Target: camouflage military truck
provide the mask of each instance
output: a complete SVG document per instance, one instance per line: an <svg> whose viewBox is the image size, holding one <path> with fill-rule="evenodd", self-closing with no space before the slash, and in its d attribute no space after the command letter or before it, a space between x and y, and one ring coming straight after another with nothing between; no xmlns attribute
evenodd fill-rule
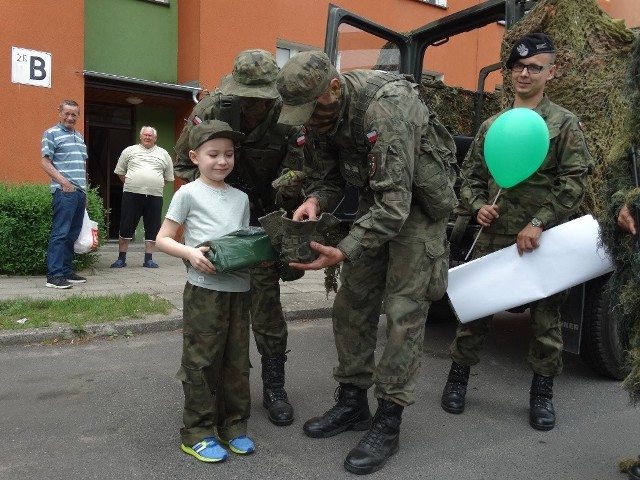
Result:
<svg viewBox="0 0 640 480"><path fill-rule="evenodd" d="M491 28L488 38L495 37L496 24L504 25L507 29L514 27L540 0L490 0L440 19L410 32L397 32L333 5L329 6L325 51L342 72L355 68L380 69L410 75L420 84L425 103L438 113L441 120L451 128L458 149L457 158L459 163L463 160L475 133L482 121L501 109L498 94L485 92L484 84L489 74L502 68L500 63L488 65L477 72L478 84L477 91L471 92L445 86L436 73L427 70L431 51L448 42L455 50L455 36L465 34L477 34L478 29ZM563 334L566 351L579 355L592 369L605 376L617 379L623 379L629 370L625 360L628 337L610 315L610 299L605 287L609 276L605 275L573 288L563 313ZM450 265L455 266L463 262L479 226L469 217L454 214L449 223L449 238L451 245ZM347 186L343 201L333 213L347 223L354 218L357 205L356 192ZM446 298L432 306L427 322L453 320L455 316ZM506 46L499 39L494 46L482 46L499 53ZM440 112L455 110L454 118ZM447 92L443 94L433 93L439 89ZM526 305L513 311L525 311ZM363 50L363 44L372 46Z"/></svg>

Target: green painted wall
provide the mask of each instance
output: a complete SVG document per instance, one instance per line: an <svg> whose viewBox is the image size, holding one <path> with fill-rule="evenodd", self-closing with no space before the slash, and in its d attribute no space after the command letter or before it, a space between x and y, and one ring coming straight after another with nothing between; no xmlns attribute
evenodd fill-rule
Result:
<svg viewBox="0 0 640 480"><path fill-rule="evenodd" d="M169 6L154 3L144 0L85 0L85 69L102 72L169 83L177 83L177 43L178 39L177 26L177 0L169 0Z"/></svg>
<svg viewBox="0 0 640 480"><path fill-rule="evenodd" d="M139 105L135 109L134 119L135 117L134 135L131 144L139 143L139 132L143 126L152 126L158 131L158 138L157 145L168 151L172 159L175 157L173 148L174 142L175 115L172 109L154 106ZM174 192L172 181L165 185L163 195L163 204L162 217L163 219L168 208ZM140 242L144 241L142 220L136 229L135 237L135 241Z"/></svg>

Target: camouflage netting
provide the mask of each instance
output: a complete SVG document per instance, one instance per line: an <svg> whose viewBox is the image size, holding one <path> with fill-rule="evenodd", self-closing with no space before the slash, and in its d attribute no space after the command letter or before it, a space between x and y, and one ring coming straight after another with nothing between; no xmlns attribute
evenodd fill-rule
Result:
<svg viewBox="0 0 640 480"><path fill-rule="evenodd" d="M446 126L453 134L471 136L475 135L474 126L474 114L478 99L478 93L460 88L447 86L442 81L423 80L420 89L420 94L426 103L438 116L442 124ZM481 122L500 110L500 96L493 92L484 92L482 96Z"/></svg>
<svg viewBox="0 0 640 480"><path fill-rule="evenodd" d="M603 189L604 172L608 170L608 156L618 132L622 129L627 102L625 91L625 76L629 63L631 47L635 37L634 32L625 27L624 22L612 19L599 6L596 0L541 0L525 17L506 33L503 44L502 57L506 61L511 45L526 33L537 31L549 34L553 39L558 52L556 63L558 67L556 78L548 83L546 90L551 100L575 113L582 121L588 145L596 161L596 170L591 178L586 200L586 209L597 215L602 214L603 204L598 194ZM509 71L504 70L503 106L513 99Z"/></svg>
<svg viewBox="0 0 640 480"><path fill-rule="evenodd" d="M622 113L621 127L614 135L610 152L606 159L607 170L604 180L604 187L599 198L604 206L604 212L600 219L602 242L616 263L616 271L610 281L610 290L617 300L611 312L630 333L630 352L631 372L625 380L624 385L630 394L631 400L636 405L640 400L640 252L636 243L636 237L623 233L617 226L617 214L624 204L632 208L640 198L640 189L634 187L630 157L631 146L640 147L640 38L637 38L634 45L627 70L625 95L628 101Z"/></svg>
<svg viewBox="0 0 640 480"><path fill-rule="evenodd" d="M558 51L556 78L547 84L546 92L553 101L575 113L582 121L590 150L596 161L596 172L592 177L586 200L586 210L599 215L604 207L597 194L602 190L603 172L607 170L607 158L617 132L621 129L627 100L624 90L624 79L635 34L620 21L611 18L601 10L596 0L541 0L529 14L506 33L503 40L502 57L504 63L514 42L527 33L536 31L545 32L553 38ZM456 134L473 135L473 115L476 103L476 93L459 88L446 86L442 83L424 80L421 86L421 95L440 118ZM484 93L481 121L485 120L512 101L513 95L509 71L504 68L503 73L503 90L495 93Z"/></svg>

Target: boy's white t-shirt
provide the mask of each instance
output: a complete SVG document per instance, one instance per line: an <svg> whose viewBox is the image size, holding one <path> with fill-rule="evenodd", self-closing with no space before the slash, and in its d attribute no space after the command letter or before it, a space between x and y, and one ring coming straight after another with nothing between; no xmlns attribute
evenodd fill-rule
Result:
<svg viewBox="0 0 640 480"><path fill-rule="evenodd" d="M199 179L180 187L175 193L166 214L165 218L180 224L185 228L184 239L185 245L194 247L202 242L214 240L241 228L249 226L249 201L247 195L243 192L230 186L225 191L208 186ZM250 275L248 270L207 275L189 266L188 271L188 282L194 285L213 290L232 292L243 292L250 290Z"/></svg>

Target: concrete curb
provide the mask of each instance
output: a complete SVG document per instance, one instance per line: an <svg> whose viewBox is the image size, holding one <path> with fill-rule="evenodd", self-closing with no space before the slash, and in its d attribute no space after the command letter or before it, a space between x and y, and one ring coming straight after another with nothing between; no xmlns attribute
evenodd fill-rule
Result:
<svg viewBox="0 0 640 480"><path fill-rule="evenodd" d="M82 336L70 326L63 326L28 329L16 331L0 331L0 346L15 346L46 342L52 342L56 340L69 340L80 337L87 338L94 338L111 336L115 335L122 336L129 334L141 334L177 330L182 328L182 314L177 309L167 315L155 315L139 319L130 319L99 324L86 325ZM286 321L291 321L316 318L326 318L331 316L331 308L311 308L299 310L284 311L284 317Z"/></svg>

